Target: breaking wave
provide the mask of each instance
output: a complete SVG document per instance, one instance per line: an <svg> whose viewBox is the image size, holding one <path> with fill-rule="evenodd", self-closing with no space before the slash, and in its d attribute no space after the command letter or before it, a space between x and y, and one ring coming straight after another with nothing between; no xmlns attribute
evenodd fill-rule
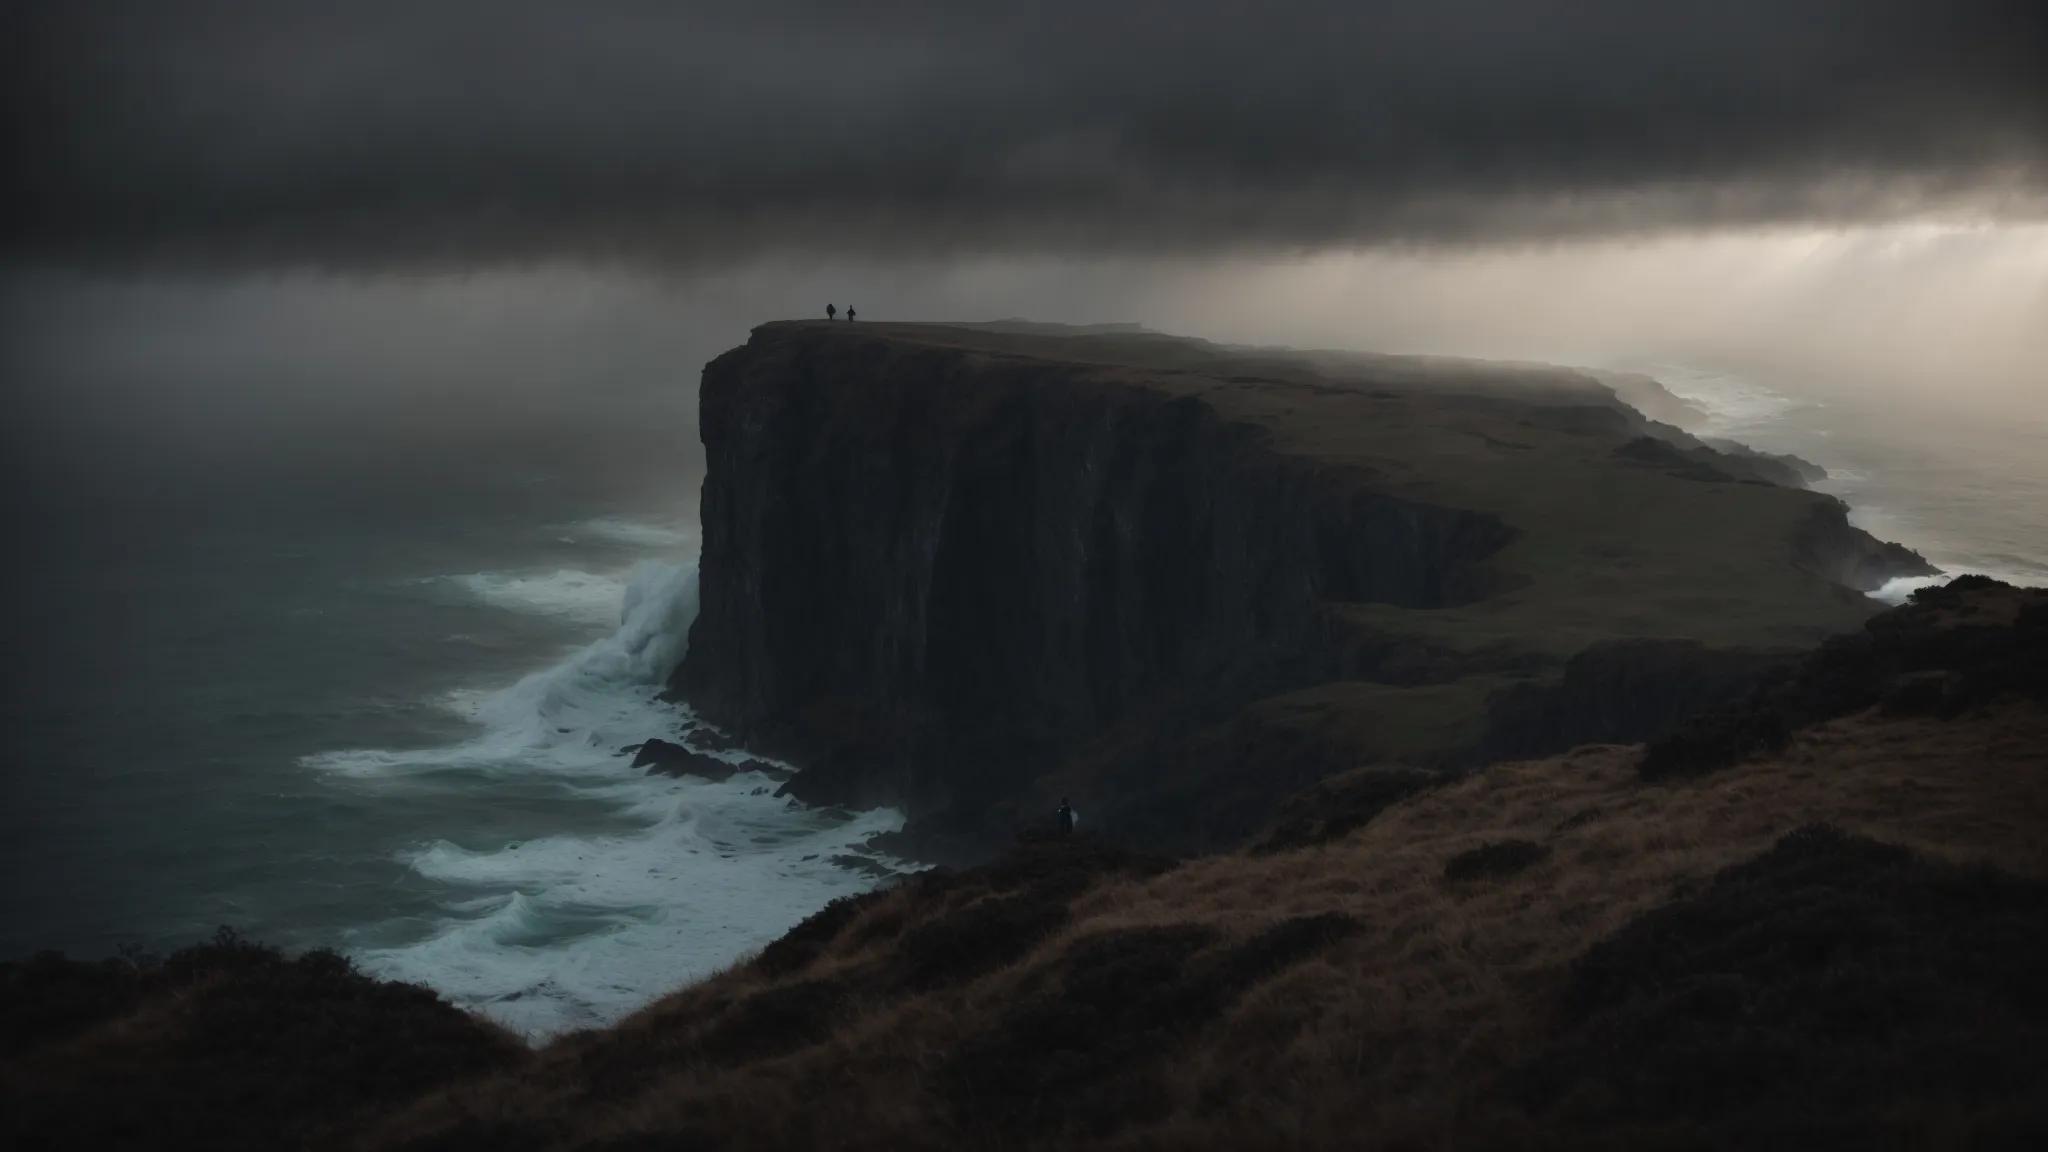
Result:
<svg viewBox="0 0 2048 1152"><path fill-rule="evenodd" d="M849 813L808 809L774 795L775 781L759 772L742 772L723 782L647 775L632 767L627 747L653 737L674 739L691 719L685 710L657 698L664 680L683 656L697 608L696 564L645 562L610 594L615 630L505 688L459 694L451 701L475 727L465 739L435 748L333 750L305 758L306 765L391 803L404 803L423 786L485 809L510 788L558 788L563 808L600 812L597 821L516 842L468 843L460 832L403 850L398 862L440 894L441 914L393 944L355 949L357 962L381 977L424 983L532 1038L610 1022L670 989L722 967L772 939L831 899L873 886L867 873L843 866L848 857L872 858L865 841L902 823L894 810ZM600 585L561 573L528 582L474 578L486 599L516 612L597 597Z"/></svg>

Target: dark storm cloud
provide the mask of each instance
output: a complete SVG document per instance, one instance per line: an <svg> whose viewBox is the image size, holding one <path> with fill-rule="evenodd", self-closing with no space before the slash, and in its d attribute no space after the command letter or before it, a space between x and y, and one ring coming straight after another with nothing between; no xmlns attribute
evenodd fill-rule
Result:
<svg viewBox="0 0 2048 1152"><path fill-rule="evenodd" d="M1376 240L1525 237L1725 223L1889 219L1935 211L2038 218L2048 200L2048 5L2036 2L1630 3L1125 3L769 4L440 2L355 3L51 0L11 6L8 17L8 245L17 255L339 260L516 258L566 253L660 258L729 255L768 247L845 249L1074 247L1178 250Z"/></svg>

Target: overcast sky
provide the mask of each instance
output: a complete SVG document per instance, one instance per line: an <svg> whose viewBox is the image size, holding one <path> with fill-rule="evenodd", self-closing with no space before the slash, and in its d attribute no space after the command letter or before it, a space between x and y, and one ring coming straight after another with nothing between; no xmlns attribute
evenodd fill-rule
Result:
<svg viewBox="0 0 2048 1152"><path fill-rule="evenodd" d="M701 4L645 0L15 0L0 4L7 161L0 229L0 377L15 417L0 434L31 447L61 428L99 428L73 456L95 464L170 445L237 452L349 427L417 444L521 421L567 436L557 414L652 386L681 396L675 411L615 423L685 427L697 367L762 321L856 303L863 318L1121 320L1222 340L1602 364L1712 361L1876 401L1884 410L1954 412L2048 428L2048 0L1448 0L1392 5L1353 0Z"/></svg>
<svg viewBox="0 0 2048 1152"><path fill-rule="evenodd" d="M1488 242L1737 226L2048 218L2048 5L2036 0L1720 0L1686 3L1511 0L1166 2L702 3L607 0L22 0L7 5L8 249L16 260L452 263L591 256L702 264L770 252L1237 252L1415 241Z"/></svg>

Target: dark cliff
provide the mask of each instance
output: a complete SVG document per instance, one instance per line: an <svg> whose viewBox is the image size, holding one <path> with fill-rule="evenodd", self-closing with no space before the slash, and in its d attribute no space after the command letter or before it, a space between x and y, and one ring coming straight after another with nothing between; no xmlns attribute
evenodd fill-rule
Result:
<svg viewBox="0 0 2048 1152"><path fill-rule="evenodd" d="M705 451L701 609L676 686L704 718L805 766L788 790L809 802L906 805L931 851L994 840L1060 788L1072 788L1085 810L1126 819L1166 805L1183 828L1205 826L1204 806L1222 796L1247 816L1208 822L1235 836L1279 795L1330 771L1393 756L1450 767L1503 740L1534 753L1558 739L1654 736L1635 720L1609 734L1594 720L1527 715L1570 657L1591 643L1640 635L1757 650L1790 647L1860 622L1870 606L1838 583L1882 579L1889 554L1843 520L1837 502L1761 482L1741 466L1701 467L1696 455L1631 457L1647 422L1597 385L1571 374L1447 366L1347 375L1275 352L1239 352L1143 334L1069 335L946 326L775 324L706 367L700 400ZM1249 705L1326 685L1291 772L1261 762L1255 746L1293 724L1301 709L1280 707L1247 730ZM1696 692L1686 673L1654 690L1661 719L1722 687L1718 672ZM1520 687L1515 737L1485 738L1488 694ZM1762 589L1766 603L1722 612L1717 601ZM1608 582L1625 576L1631 601L1617 604ZM1152 837L1189 848L1211 837Z"/></svg>
<svg viewBox="0 0 2048 1152"><path fill-rule="evenodd" d="M908 800L921 809L987 801L1014 788L1019 773L1036 767L1165 690L1243 678L1307 679L1325 663L1325 601L1372 601L1429 609L1470 600L1488 587L1482 562L1512 535L1497 518L1372 492L1366 476L1275 453L1252 426L1228 423L1199 399L1072 366L888 341L815 338L762 341L716 359L703 375L702 426L709 467L702 503L706 561L700 612L679 684L698 711L769 746L792 747L813 764L792 790L810 799L857 803Z"/></svg>

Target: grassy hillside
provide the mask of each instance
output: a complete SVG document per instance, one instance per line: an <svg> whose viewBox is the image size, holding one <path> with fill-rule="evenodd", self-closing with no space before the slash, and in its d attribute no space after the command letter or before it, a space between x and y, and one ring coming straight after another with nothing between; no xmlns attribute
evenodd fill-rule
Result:
<svg viewBox="0 0 2048 1152"><path fill-rule="evenodd" d="M2048 1121L2048 1004L2038 962L2048 944L2048 596L1965 579L1878 619L1655 746L1591 745L1554 758L1500 763L1456 779L1382 768L1340 774L1296 798L1250 850L1174 862L1087 837L1028 839L991 866L917 874L890 889L835 902L748 961L604 1028L529 1051L419 989L370 981L329 953L291 959L230 936L165 959L75 963L51 956L0 967L0 1111L13 1147L259 1147L469 1149L1443 1148L2036 1147Z"/></svg>
<svg viewBox="0 0 2048 1152"><path fill-rule="evenodd" d="M921 876L888 891L836 903L749 963L658 1003L611 1030L562 1040L524 1067L438 1091L372 1132L370 1146L801 1148L1124 1147L2019 1147L2048 1123L2041 1054L2048 1022L2038 965L2048 924L2048 597L1993 587L1903 613L1901 651L1942 655L1968 703L1956 709L1891 680L1875 702L1807 695L1811 715L1774 752L1674 778L1644 779L1642 747L1594 746L1545 760L1499 764L1277 847L1168 864L1085 838L1024 844L997 866ZM1810 660L1808 684L1831 683L1824 654Z"/></svg>

